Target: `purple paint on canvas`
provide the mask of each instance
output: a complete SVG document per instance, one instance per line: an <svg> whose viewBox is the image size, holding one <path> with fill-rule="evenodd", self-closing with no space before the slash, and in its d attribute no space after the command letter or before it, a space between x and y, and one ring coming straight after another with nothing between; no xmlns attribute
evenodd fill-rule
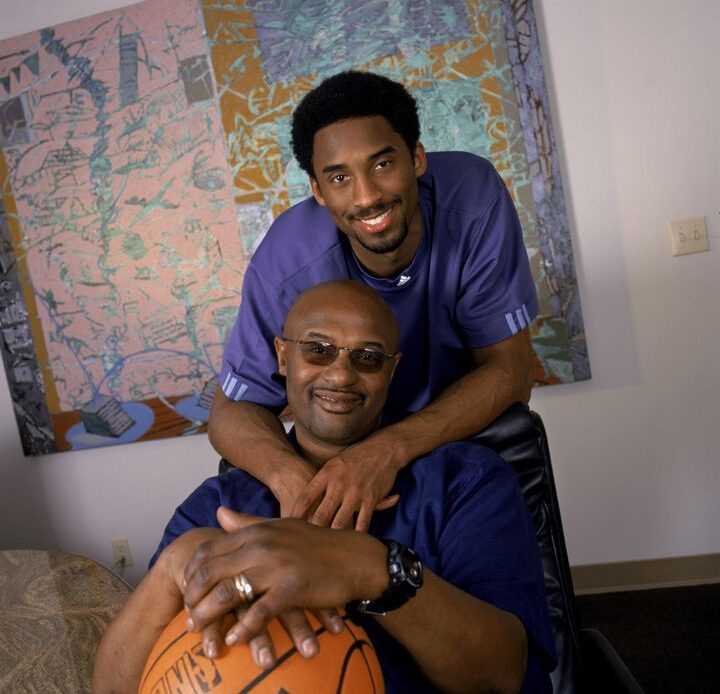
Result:
<svg viewBox="0 0 720 694"><path fill-rule="evenodd" d="M575 381L590 378L590 369L569 231L567 214L561 180L554 132L550 118L549 99L546 87L533 6L528 0L503 0L500 4L505 20L508 54L518 95L518 111L523 130L526 153L533 176L532 189L537 215L540 245L545 260L544 269L557 292L550 297L554 315L565 315Z"/></svg>
<svg viewBox="0 0 720 694"><path fill-rule="evenodd" d="M340 3L323 0L309 0L299 3L293 0L254 0L248 4L252 7L262 54L263 65L268 81L281 81L312 73L331 74L380 56L424 50L433 45L459 40L471 36L466 5L462 0L447 0L440 4L432 0L418 0L412 4L395 0L372 0L362 3Z"/></svg>

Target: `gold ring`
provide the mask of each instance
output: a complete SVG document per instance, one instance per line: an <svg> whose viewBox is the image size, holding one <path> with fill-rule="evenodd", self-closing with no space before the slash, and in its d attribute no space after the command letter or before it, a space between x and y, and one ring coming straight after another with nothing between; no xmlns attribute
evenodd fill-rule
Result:
<svg viewBox="0 0 720 694"><path fill-rule="evenodd" d="M239 596L245 603L249 603L253 602L255 596L252 586L246 576L242 572L234 577L233 582Z"/></svg>

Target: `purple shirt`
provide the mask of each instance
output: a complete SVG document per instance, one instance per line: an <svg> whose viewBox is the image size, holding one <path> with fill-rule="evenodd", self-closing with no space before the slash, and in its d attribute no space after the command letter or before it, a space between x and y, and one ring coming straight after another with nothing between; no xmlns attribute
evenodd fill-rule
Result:
<svg viewBox="0 0 720 694"><path fill-rule="evenodd" d="M219 382L227 398L254 402L278 412L286 403L283 381L278 374L272 337L281 335L286 314L301 291L324 281L343 279L358 279L376 290L390 305L399 323L401 360L393 380L385 410L386 422L397 421L409 412L420 410L473 367L471 349L489 346L505 340L528 326L539 310L517 213L504 183L488 161L468 153L440 152L427 154L428 170L418 181L420 209L424 226L421 244L412 263L395 278L383 279L366 274L355 259L346 236L338 230L328 212L311 197L287 210L274 222L252 259L246 273L238 318L226 345Z"/></svg>

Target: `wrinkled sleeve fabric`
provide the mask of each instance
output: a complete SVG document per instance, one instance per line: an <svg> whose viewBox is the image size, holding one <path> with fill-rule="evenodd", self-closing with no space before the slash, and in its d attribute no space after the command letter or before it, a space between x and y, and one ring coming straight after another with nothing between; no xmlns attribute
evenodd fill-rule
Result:
<svg viewBox="0 0 720 694"><path fill-rule="evenodd" d="M481 216L475 220L467 240L466 258L461 269L460 289L456 311L457 322L462 326L469 346L477 348L495 344L511 337L529 326L538 313L537 297L518 216L509 192L493 170L492 177L497 188L496 193L489 201Z"/></svg>
<svg viewBox="0 0 720 694"><path fill-rule="evenodd" d="M277 373L277 363L273 345L273 337L282 335L283 323L289 307L285 305L276 288L251 263L245 275L241 302L236 322L225 347L219 384L225 396L231 400L249 402L264 406L277 413L283 408L286 402L283 380Z"/></svg>
<svg viewBox="0 0 720 694"><path fill-rule="evenodd" d="M219 527L215 515L216 510L220 504L220 491L217 477L206 480L177 507L166 527L158 547L150 560L148 568L151 569L164 549L176 539L189 530L199 527Z"/></svg>
<svg viewBox="0 0 720 694"><path fill-rule="evenodd" d="M189 530L200 527L219 527L216 516L216 511L221 505L236 511L266 518L279 518L279 507L277 501L267 487L246 473L238 469L233 469L221 475L208 478L177 507L165 529L159 545L149 563L149 569L153 566L162 551L176 539Z"/></svg>

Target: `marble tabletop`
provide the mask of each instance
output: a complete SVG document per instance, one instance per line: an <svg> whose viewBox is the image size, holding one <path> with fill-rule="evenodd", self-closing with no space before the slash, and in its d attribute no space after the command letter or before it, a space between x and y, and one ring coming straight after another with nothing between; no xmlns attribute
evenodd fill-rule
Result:
<svg viewBox="0 0 720 694"><path fill-rule="evenodd" d="M31 550L0 550L0 691L15 694L29 692L70 694L89 692L95 654L105 628L127 599L132 589L124 580L106 568L87 558L62 552Z"/></svg>

